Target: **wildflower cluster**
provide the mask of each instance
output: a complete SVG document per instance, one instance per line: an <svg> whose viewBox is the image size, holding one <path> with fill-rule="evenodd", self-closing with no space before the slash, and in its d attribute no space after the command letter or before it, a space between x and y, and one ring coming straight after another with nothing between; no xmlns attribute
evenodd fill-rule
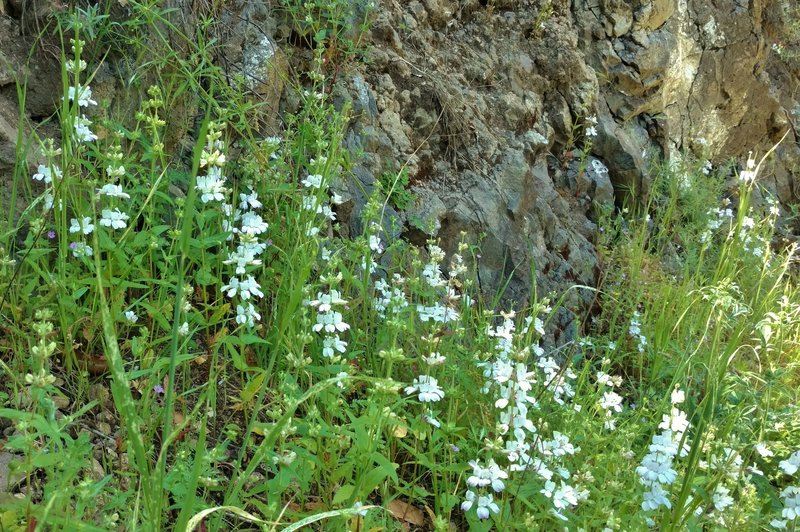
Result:
<svg viewBox="0 0 800 532"><path fill-rule="evenodd" d="M101 226L117 230L126 228L129 220L128 214L121 210L120 206L124 205L123 200L130 200L130 195L124 191L123 187L119 182L125 175L126 171L122 163L123 156L119 145L114 145L108 152L109 163L106 169L106 174L109 181L96 191L98 196L106 202L106 208L102 209L101 216L99 223Z"/></svg>
<svg viewBox="0 0 800 532"><path fill-rule="evenodd" d="M96 106L97 102L92 99L92 89L87 85L81 85L80 80L80 73L87 68L86 62L80 59L83 47L86 43L78 38L70 39L71 45L71 49L76 59L67 61L66 66L68 73L73 75L74 80L74 84L68 88L67 98L78 106L78 111L71 114L72 125L74 138L78 143L86 143L95 141L99 137L89 128L93 124L83 113L82 108L87 108L91 106ZM80 116L76 113L80 111Z"/></svg>
<svg viewBox="0 0 800 532"><path fill-rule="evenodd" d="M336 214L330 204L339 204L341 200L337 194L333 193L331 197L328 196L329 182L325 176L328 160L326 156L320 156L309 161L309 173L301 182L306 192L302 197L302 208L306 211L315 214L308 221L305 228L306 236L312 237L317 236L324 227L336 220Z"/></svg>
<svg viewBox="0 0 800 532"><path fill-rule="evenodd" d="M205 169L206 174L197 176L195 187L199 194L201 203L221 202L221 209L225 218L222 222L222 227L228 234L228 240L235 240L237 248L233 251L229 251L223 263L234 268L234 272L226 284L221 287L222 292L229 298L236 300L236 323L252 329L262 317L253 303L264 296L260 284L252 273L263 264L260 258L268 244L262 239L269 226L258 212L262 206L257 194L251 187L240 193L236 205L225 202L228 191L223 171L226 160L224 142L222 138L222 128L218 123L209 123L205 146L201 153L200 168Z"/></svg>
<svg viewBox="0 0 800 532"><path fill-rule="evenodd" d="M596 372L596 381L600 388L603 394L597 404L603 412L605 418L604 425L605 430L614 431L616 427L616 421L613 414L622 412L623 406L623 400L621 396L615 392L613 388L621 386L623 379L619 376L612 376L603 371ZM605 388L609 388L608 392Z"/></svg>
<svg viewBox="0 0 800 532"><path fill-rule="evenodd" d="M677 406L685 401L685 393L676 386L671 395L671 401L672 407L669 415L664 415L659 427L663 432L653 436L648 453L636 469L640 483L650 489L644 495L642 509L646 511L656 510L661 506L672 507L669 497L669 490L664 488L673 484L677 477L677 472L673 467L673 462L677 456L684 457L688 454L688 444L683 437L690 424L685 413Z"/></svg>
<svg viewBox="0 0 800 532"><path fill-rule="evenodd" d="M701 470L714 472L722 475L711 494L711 503L705 518L721 526L730 527L725 511L732 506L735 502L731 494L741 480L748 484L753 472L760 475L764 474L754 467L746 468L751 472L744 476L743 459L739 452L724 444L719 453L712 455L709 461L700 460L697 467ZM708 451L714 439L714 431L710 430L708 439L704 444L703 449ZM693 513L697 516L704 516L704 510L703 506L698 506ZM694 496L689 496L687 504L690 504ZM741 489L742 493L746 493L746 489Z"/></svg>
<svg viewBox="0 0 800 532"><path fill-rule="evenodd" d="M224 202L227 191L225 185L226 179L222 172L226 161L224 153L224 142L221 138L222 134L221 127L214 123L209 123L205 146L201 155L200 168L205 169L206 174L198 175L196 179L195 188L200 195L200 199L203 204L215 201Z"/></svg>
<svg viewBox="0 0 800 532"><path fill-rule="evenodd" d="M440 264L445 260L445 252L433 242L429 242L429 261L423 265L420 274L420 279L424 289L439 299L431 305L417 304L416 309L418 318L423 322L428 324L429 333L421 337L424 345L422 359L429 371L445 363L446 358L438 352L435 336L444 324L459 320L460 314L455 307L460 302L466 305L471 305L470 296L460 294L463 278L467 270L461 254L466 250L466 244L462 242L457 253L452 254L447 278L443 275ZM415 377L412 384L405 389L406 394L416 394L421 403L435 403L444 398L445 393L434 376L426 373ZM403 279L395 276L395 286L391 287L385 283L375 285L382 294L382 298L376 298L374 302L376 310L380 313L387 307L396 313L408 305L400 287ZM437 428L442 425L436 417L436 413L430 404L423 418L429 424ZM480 503L492 504L485 501L475 501Z"/></svg>
<svg viewBox="0 0 800 532"><path fill-rule="evenodd" d="M637 341L637 348L640 353L644 353L647 343L647 338L641 331L641 317L638 311L634 311L629 324L629 330L628 328L629 335Z"/></svg>
<svg viewBox="0 0 800 532"><path fill-rule="evenodd" d="M86 63L79 58L85 42L77 38L71 39L72 49L75 59L66 63L66 67L73 80L74 85L69 87L66 98L75 108L69 113L73 126L73 139L79 143L85 143L92 142L98 138L90 129L91 122L83 113L83 108L95 107L98 103L92 99L92 91L90 86L81 84L81 73L86 67ZM95 225L91 216L79 216L70 218L69 232L77 237L68 245L76 258L93 256L94 249L87 243L86 238L94 232ZM108 199L109 204L107 208L102 209L99 224L112 230L121 229L127 227L128 215L115 206L113 199ZM39 167L39 172L32 177L51 185L54 177L60 180L63 176L61 171L54 165L48 168ZM45 206L52 203L52 196L49 191L44 193L50 197ZM111 162L119 161L114 157L117 152L112 152ZM116 180L119 178L109 173L109 179ZM51 153L61 154L59 150ZM101 190L111 190L108 188L101 188ZM107 185L115 185L112 181ZM106 194L100 193L101 198Z"/></svg>
<svg viewBox="0 0 800 532"><path fill-rule="evenodd" d="M784 488L780 493L782 506L780 519L773 519L770 524L777 529L785 529L795 524L800 516L800 486L795 485L791 485ZM779 462L779 467L783 473L791 477L795 477L800 467L800 449L791 455L786 459Z"/></svg>
<svg viewBox="0 0 800 532"><path fill-rule="evenodd" d="M584 135L589 138L593 138L597 136L597 131L596 127L598 122L596 115L591 115L586 117Z"/></svg>
<svg viewBox="0 0 800 532"><path fill-rule="evenodd" d="M429 261L424 265L421 275L424 282L427 286L441 292L445 299L446 303L436 302L431 305L418 304L416 308L419 319L424 322L446 323L458 320L460 315L455 306L461 297L456 290L457 283L451 282L457 280L458 275L463 272L458 268L451 270L450 280L445 279L442 273L440 265L445 257L445 253L437 244L429 243ZM468 305L470 300L466 299Z"/></svg>
<svg viewBox="0 0 800 532"><path fill-rule="evenodd" d="M386 318L388 313L391 315L396 315L409 306L403 287L405 280L400 274L394 274L392 280L391 284L384 279L380 279L375 282L376 296L373 300L373 305L379 317Z"/></svg>
<svg viewBox="0 0 800 532"><path fill-rule="evenodd" d="M515 333L514 313L503 314L502 324L487 329L487 335L495 340L493 359L479 363L486 381L482 391L493 395L497 414L496 437L486 443L487 451L499 453L508 464L503 470L492 457L483 467L478 461L471 462L475 474L467 481L469 487L462 508L465 512L476 505L478 518L487 518L490 512L498 512L497 505L493 503L493 494L486 491L489 486L496 493L505 489L504 481L513 472L533 471L543 480L542 492L552 503L551 513L560 519L566 520L563 512L588 497L588 491L578 489L567 483L572 475L563 464L563 459L579 451L563 433L554 431L550 440L545 439L531 418L531 414L540 408L537 398L544 391L548 391L553 402L563 406L575 394L570 380L576 377L571 368L562 368L552 356L547 356L539 343L544 333L544 323L538 315L547 313L551 310L546 303L538 305L526 319L520 335ZM525 338L530 336L531 327L537 340L526 346ZM532 354L536 367L530 368L526 363Z"/></svg>
<svg viewBox="0 0 800 532"><path fill-rule="evenodd" d="M327 291L318 291L316 299L308 301L308 305L317 310L316 321L311 330L322 336L323 346L323 356L338 362L338 357L346 352L347 343L340 338L339 334L348 330L351 326L344 321L341 310L349 303L341 297L341 293L337 288L341 282L343 276L339 272L337 275L325 276L321 279L323 285L327 285Z"/></svg>

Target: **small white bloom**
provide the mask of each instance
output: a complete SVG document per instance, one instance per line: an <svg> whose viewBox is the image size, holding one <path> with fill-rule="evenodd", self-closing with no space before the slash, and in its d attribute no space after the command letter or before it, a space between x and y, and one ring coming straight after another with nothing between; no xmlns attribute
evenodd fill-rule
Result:
<svg viewBox="0 0 800 532"><path fill-rule="evenodd" d="M100 220L100 225L114 229L124 229L127 225L128 215L116 209L112 210L108 209L104 209L102 212L102 216Z"/></svg>
<svg viewBox="0 0 800 532"><path fill-rule="evenodd" d="M331 289L330 293L318 292L317 299L308 302L308 305L316 308L320 312L329 312L334 305L343 305L348 304L346 300L342 299L339 290Z"/></svg>
<svg viewBox="0 0 800 532"><path fill-rule="evenodd" d="M93 249L88 245L82 242L74 242L70 244L70 246L74 257L78 258L83 257L89 257L93 256Z"/></svg>
<svg viewBox="0 0 800 532"><path fill-rule="evenodd" d="M83 217L80 221L72 217L70 221L71 224L69 230L70 233L77 233L81 232L85 235L91 234L94 229L94 225L90 217Z"/></svg>
<svg viewBox="0 0 800 532"><path fill-rule="evenodd" d="M247 300L253 295L259 297L263 297L263 292L261 292L259 283L255 280L253 276L249 276L244 281L240 281L237 277L231 277L228 284L221 288L223 292L227 292L228 297L232 298L238 293L243 300Z"/></svg>
<svg viewBox="0 0 800 532"><path fill-rule="evenodd" d="M307 188L314 188L318 189L322 187L323 176L318 174L310 174L304 179L300 182Z"/></svg>
<svg viewBox="0 0 800 532"><path fill-rule="evenodd" d="M62 171L56 166L51 167L43 165L38 165L37 173L35 173L31 178L38 181L42 181L46 184L51 184L53 175L55 175L59 179L63 177Z"/></svg>
<svg viewBox="0 0 800 532"><path fill-rule="evenodd" d="M766 458L774 456L773 451L763 442L759 442L753 447L756 451L761 457Z"/></svg>
<svg viewBox="0 0 800 532"><path fill-rule="evenodd" d="M115 197L123 199L130 199L130 195L124 192L121 185L109 184L105 184L104 186L97 190L98 194L111 197Z"/></svg>
<svg viewBox="0 0 800 532"><path fill-rule="evenodd" d="M575 489L561 481L561 485L553 494L552 501L553 499L553 506L558 510L566 509L568 507L578 505L578 495Z"/></svg>
<svg viewBox="0 0 800 532"><path fill-rule="evenodd" d="M319 332L323 330L327 333L343 332L349 329L350 325L343 321L342 315L338 312L325 312L317 314L317 323L311 328L315 332Z"/></svg>
<svg viewBox="0 0 800 532"><path fill-rule="evenodd" d="M419 392L418 398L422 402L436 402L442 399L445 395L443 390L439 386L436 378L426 375L422 375L416 377L411 385L405 388L405 393L409 395L416 392Z"/></svg>
<svg viewBox="0 0 800 532"><path fill-rule="evenodd" d="M268 228L268 224L264 221L260 215L252 212L247 212L242 215L241 222L241 231L251 235L257 235L265 232Z"/></svg>
<svg viewBox="0 0 800 532"><path fill-rule="evenodd" d="M98 139L97 135L92 132L89 127L93 123L83 115L76 117L73 126L74 124L75 137L78 142L87 143Z"/></svg>
<svg viewBox="0 0 800 532"><path fill-rule="evenodd" d="M659 425L659 429L668 429L676 433L681 433L685 432L689 425L689 422L686 413L676 408L672 408L670 415L664 414L662 417L662 421Z"/></svg>
<svg viewBox="0 0 800 532"><path fill-rule="evenodd" d="M201 201L206 204L210 201L222 201L225 199L224 194L226 190L222 176L219 172L212 172L210 171L208 175L202 176L197 176L195 189L199 191L201 195Z"/></svg>
<svg viewBox="0 0 800 532"><path fill-rule="evenodd" d="M676 386L673 390L671 394L671 403L675 405L685 402L685 394L683 390Z"/></svg>
<svg viewBox="0 0 800 532"><path fill-rule="evenodd" d="M255 326L255 322L261 320L261 315L257 311L253 304L249 303L246 305L237 305L237 310L236 323L243 324L251 328Z"/></svg>
<svg viewBox="0 0 800 532"><path fill-rule="evenodd" d="M384 250L383 248L380 237L376 235L370 235L369 240L369 248L373 251L379 253Z"/></svg>
<svg viewBox="0 0 800 532"><path fill-rule="evenodd" d="M794 475L800 467L800 451L796 451L786 460L780 461L779 464L780 469L787 475Z"/></svg>
<svg viewBox="0 0 800 532"><path fill-rule="evenodd" d="M499 508L497 504L493 501L493 497L491 494L487 494L478 498L477 507L476 511L477 515L480 519L485 519L489 518L491 512L495 513L499 513Z"/></svg>
<svg viewBox="0 0 800 532"><path fill-rule="evenodd" d="M184 336L188 335L189 331L189 326L188 322L185 322L179 327L178 332L179 335Z"/></svg>
<svg viewBox="0 0 800 532"><path fill-rule="evenodd" d="M717 511L723 511L734 503L733 498L728 494L730 493L728 489L722 485L718 484L712 497L713 502L714 506Z"/></svg>
<svg viewBox="0 0 800 532"><path fill-rule="evenodd" d="M262 207L262 203L258 200L257 193L250 188L250 193L240 193L239 195L240 201L238 207L243 210L252 209L259 209Z"/></svg>
<svg viewBox="0 0 800 532"><path fill-rule="evenodd" d="M323 356L330 358L334 356L336 352L345 353L347 345L347 342L341 340L338 334L332 336L326 336L323 340Z"/></svg>
<svg viewBox="0 0 800 532"><path fill-rule="evenodd" d="M136 323L139 319L135 312L132 310L128 310L124 312L124 316L127 321L131 323Z"/></svg>
<svg viewBox="0 0 800 532"><path fill-rule="evenodd" d="M660 506L664 506L669 509L671 509L671 503L668 497L669 493L663 489L661 485L656 483L651 486L650 491L644 493L644 500L641 506L644 511L657 510Z"/></svg>
<svg viewBox="0 0 800 532"><path fill-rule="evenodd" d="M782 511L782 517L787 520L791 521L800 517L800 487L792 486L788 486L780 493L783 500L784 507Z"/></svg>
<svg viewBox="0 0 800 532"><path fill-rule="evenodd" d="M622 397L613 391L604 393L602 398L600 401L600 405L604 410L611 411L622 412Z"/></svg>
<svg viewBox="0 0 800 532"><path fill-rule="evenodd" d="M92 97L92 89L88 86L79 87L77 89L74 87L68 87L68 96L69 100L73 101L77 99L78 105L81 107L87 107L90 105L97 105L97 102L91 99Z"/></svg>

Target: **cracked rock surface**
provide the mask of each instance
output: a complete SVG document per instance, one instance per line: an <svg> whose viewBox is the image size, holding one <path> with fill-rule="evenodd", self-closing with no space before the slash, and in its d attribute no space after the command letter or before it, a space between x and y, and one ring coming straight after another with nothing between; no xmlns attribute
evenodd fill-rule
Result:
<svg viewBox="0 0 800 532"><path fill-rule="evenodd" d="M650 193L652 162L686 150L720 165L753 152L762 155L789 130L764 174L763 185L786 205L796 202L793 166L800 159L792 126L798 80L771 51L782 8L777 1L683 0L575 0L570 7L554 1L552 15L541 17L544 1L380 1L370 36L373 47L368 65L348 80L347 90L358 113L347 136L350 149L367 153L359 162L359 174L369 178L406 168L417 202L399 215L407 236L422 242L428 236L439 237L450 251L457 245L459 232L485 233L480 269L482 280L492 287L512 276L509 295L517 302L530 291L532 262L540 293L580 284L593 285L599 267L592 243L596 237L595 207L620 203L630 191L641 201ZM570 136L590 114L598 116L597 133L588 162L599 162L583 175L567 158ZM592 168L607 168L609 172L591 172Z"/></svg>

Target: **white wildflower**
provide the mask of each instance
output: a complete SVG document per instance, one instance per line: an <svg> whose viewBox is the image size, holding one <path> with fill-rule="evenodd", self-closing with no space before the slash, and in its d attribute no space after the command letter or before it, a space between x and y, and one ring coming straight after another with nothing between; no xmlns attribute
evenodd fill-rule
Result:
<svg viewBox="0 0 800 532"><path fill-rule="evenodd" d="M322 188L323 176L318 174L310 174L304 179L300 182L307 188L313 188L318 189Z"/></svg>
<svg viewBox="0 0 800 532"><path fill-rule="evenodd" d="M345 353L347 345L347 342L341 340L338 334L331 336L326 336L323 340L323 356L329 358L333 358L336 352Z"/></svg>
<svg viewBox="0 0 800 532"><path fill-rule="evenodd" d="M55 174L55 178L61 179L63 175L61 170L56 166L38 165L37 173L35 173L31 178L38 181L42 181L46 184L52 183L52 179Z"/></svg>
<svg viewBox="0 0 800 532"><path fill-rule="evenodd" d="M77 258L84 257L89 257L93 256L93 249L88 245L82 242L74 242L70 244L70 249L72 250L73 256Z"/></svg>
<svg viewBox="0 0 800 532"><path fill-rule="evenodd" d="M785 474L790 475L794 475L800 467L800 451L796 451L786 460L779 461L779 467Z"/></svg>
<svg viewBox="0 0 800 532"><path fill-rule="evenodd" d="M93 133L89 127L93 123L83 115L76 117L74 123L74 129L76 141L84 143L91 142L98 139L97 135Z"/></svg>
<svg viewBox="0 0 800 532"><path fill-rule="evenodd" d="M342 315L338 312L326 312L317 314L317 323L311 328L315 332L319 332L323 330L327 333L343 332L349 329L350 325L343 321Z"/></svg>
<svg viewBox="0 0 800 532"><path fill-rule="evenodd" d="M122 229L126 227L129 216L118 209L104 209L102 212L102 216L99 222L101 226L110 227L113 229Z"/></svg>
<svg viewBox="0 0 800 532"><path fill-rule="evenodd" d="M257 311L253 304L249 303L245 305L237 305L237 311L236 322L240 324L245 324L246 326L251 328L255 326L255 322L261 320L261 315Z"/></svg>
<svg viewBox="0 0 800 532"><path fill-rule="evenodd" d="M121 185L110 184L106 184L97 190L98 194L110 197L115 197L123 199L130 199L130 195L124 192Z"/></svg>
<svg viewBox="0 0 800 532"><path fill-rule="evenodd" d="M204 176L197 176L195 188L201 195L201 200L203 203L207 203L211 201L222 201L225 199L224 194L226 190L221 174L218 172L209 172L209 174Z"/></svg>
<svg viewBox="0 0 800 532"><path fill-rule="evenodd" d="M411 385L405 388L405 393L410 395L411 394L417 392L419 393L418 397L421 402L437 402L445 396L444 392L439 386L436 378L426 375L422 375L416 377Z"/></svg>
<svg viewBox="0 0 800 532"><path fill-rule="evenodd" d="M91 234L94 229L94 225L90 217L84 217L80 220L71 217L69 232L72 233L77 233L81 232L85 235Z"/></svg>
<svg viewBox="0 0 800 532"><path fill-rule="evenodd" d="M92 89L88 86L79 86L78 88L72 87L68 87L68 97L71 102L77 99L78 105L81 107L87 107L91 105L97 105L96 101L92 100Z"/></svg>

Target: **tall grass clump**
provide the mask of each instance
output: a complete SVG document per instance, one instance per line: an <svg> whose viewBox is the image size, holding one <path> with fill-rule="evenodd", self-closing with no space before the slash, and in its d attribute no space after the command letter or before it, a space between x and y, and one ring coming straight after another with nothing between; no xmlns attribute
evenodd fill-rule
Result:
<svg viewBox="0 0 800 532"><path fill-rule="evenodd" d="M760 164L750 159L742 170L703 168L687 159L661 169L653 198L641 217L625 212L605 213L600 249L605 275L576 342L554 346L547 331L563 297L554 293L494 309L475 281L476 248L467 234L448 251L434 239L419 249L397 238L386 208L390 198L377 186L361 210L360 234L343 239L338 218L349 200L336 192L349 176L350 156L341 149L350 110L331 102L330 48L340 42L343 3L301 6L283 2L313 47L303 85L293 80L299 106L275 135L260 135L250 125L261 110L230 85L211 59L214 42L184 35L156 5L130 1L137 20L120 23L93 11L73 11L58 22L63 41L63 104L49 120L62 135L20 145L15 185L28 205L20 216L9 208L0 233L0 402L0 426L7 437L0 455L13 463L0 500L0 524L7 529L128 530L328 529L525 530L565 528L591 530L792 528L800 511L800 432L797 400L800 305L793 267L794 250L771 245L780 206L756 201ZM91 87L103 57L91 54L101 39L130 44L123 61L141 98L134 114L96 100ZM169 111L199 93L198 114L183 143L173 143ZM739 190L723 195L722 176L735 173ZM41 157L33 173L24 163L31 152ZM351 38L339 57L352 62Z"/></svg>

